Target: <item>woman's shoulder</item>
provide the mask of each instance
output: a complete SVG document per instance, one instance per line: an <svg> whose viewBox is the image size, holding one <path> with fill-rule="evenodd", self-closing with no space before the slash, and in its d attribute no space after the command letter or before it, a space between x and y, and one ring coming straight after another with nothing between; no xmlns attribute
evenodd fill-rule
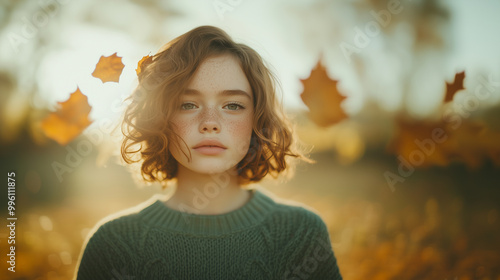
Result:
<svg viewBox="0 0 500 280"><path fill-rule="evenodd" d="M308 224L324 225L324 222L320 215L318 211L312 207L306 204L293 200L279 197L272 193L265 191L261 191L275 202L276 206L273 215L276 218L280 218L290 222L307 225Z"/></svg>
<svg viewBox="0 0 500 280"><path fill-rule="evenodd" d="M279 245L278 247L289 248L286 246L291 246L294 248L298 246L308 246L312 240L318 240L316 239L327 240L329 237L329 233L328 228L325 222L322 218L317 210L310 206L301 202L290 199L279 198L271 195L276 204L275 210L267 221L266 226L272 233L276 235L276 239Z"/></svg>
<svg viewBox="0 0 500 280"><path fill-rule="evenodd" d="M141 227L140 222L140 215L144 210L152 205L159 198L155 196L135 206L114 213L105 217L98 221L90 232L87 238L98 238L102 236L111 236L115 238L122 237L123 233L127 233L128 234L140 231L144 227Z"/></svg>
<svg viewBox="0 0 500 280"><path fill-rule="evenodd" d="M297 205L295 201L290 201L294 204L279 204L280 211L277 212L297 223L304 224L325 224L319 213L313 208L307 205L298 203Z"/></svg>

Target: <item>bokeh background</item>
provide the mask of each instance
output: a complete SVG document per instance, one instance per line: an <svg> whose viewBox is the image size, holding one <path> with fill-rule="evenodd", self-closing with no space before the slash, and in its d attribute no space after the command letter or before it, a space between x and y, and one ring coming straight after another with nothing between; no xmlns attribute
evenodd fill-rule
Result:
<svg viewBox="0 0 500 280"><path fill-rule="evenodd" d="M330 1L321 0L259 1L235 0L155 1L0 0L0 164L5 183L9 171L16 171L16 273L7 271L8 230L0 225L0 279L71 279L85 240L100 219L145 201L155 194L168 194L157 184L141 186L118 158L119 132L111 128L119 122L124 100L137 83L135 69L142 56L155 53L166 42L199 25L213 25L223 28L236 40L250 45L262 55L281 81L284 108L294 120L298 136L311 149L311 157L318 163L298 165L295 177L287 181L265 180L258 185L280 197L302 203L316 210L326 222L341 272L346 279L500 279L500 35L500 1L368 0ZM307 79L320 60L330 79L338 81L337 90L346 97L340 106L348 117L328 125L319 125L310 118L308 112L319 108L308 108L301 98L304 87L301 81ZM40 123L78 88L89 98L91 125L66 145L59 144L44 133ZM101 55L108 56L116 52L126 64L119 81L104 83L91 75ZM444 102L447 87L462 70L465 74L463 86L452 99ZM7 225L7 183L2 185L0 216ZM431 142L434 128L442 128L447 138L444 142ZM319 103L323 112L340 104Z"/></svg>

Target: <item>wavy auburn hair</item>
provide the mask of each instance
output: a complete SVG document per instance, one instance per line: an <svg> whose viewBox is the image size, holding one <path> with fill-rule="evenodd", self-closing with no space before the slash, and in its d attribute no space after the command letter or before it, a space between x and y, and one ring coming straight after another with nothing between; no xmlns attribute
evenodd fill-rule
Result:
<svg viewBox="0 0 500 280"><path fill-rule="evenodd" d="M179 146L181 142L186 143L173 131L171 121L179 102L180 96L188 86L198 67L207 57L229 54L237 59L248 80L254 95L254 103L253 130L248 151L244 158L236 165L241 185L259 181L269 173L274 177L291 166L285 157L298 158L308 162L313 162L297 150L297 146L292 135L291 125L276 98L276 89L277 81L274 75L265 65L259 54L248 46L234 42L226 32L213 26L200 26L174 39L161 48L159 52L143 61L138 70L139 85L127 99L130 103L124 113L122 125L123 140L121 150L121 154L126 163L141 163L141 174L143 179L148 182L158 181L163 184L177 176L178 164L169 151L169 145Z"/></svg>

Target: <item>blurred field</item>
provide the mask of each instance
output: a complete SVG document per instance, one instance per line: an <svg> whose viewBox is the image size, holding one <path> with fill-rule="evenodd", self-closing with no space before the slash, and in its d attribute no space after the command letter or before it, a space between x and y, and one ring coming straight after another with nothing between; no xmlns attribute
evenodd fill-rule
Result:
<svg viewBox="0 0 500 280"><path fill-rule="evenodd" d="M403 183L397 185L393 193L383 178L383 172L397 170L396 162L392 157L369 151L358 161L349 165L340 165L336 154L326 151L311 155L318 163L311 165L299 164L295 177L284 185L274 181L264 181L261 186L283 198L304 203L319 213L328 225L332 242L344 279L500 279L500 208L500 181L498 170L489 165L474 171L467 170L462 165L418 170ZM67 151L54 144L47 148L12 149L3 153L1 164L3 170L16 170L18 178L17 200L18 204L18 222L16 240L17 271L14 278L7 270L5 254L1 257L2 267L0 274L2 279L70 279L74 273L78 256L89 231L103 217L145 201L161 189L156 184L146 189L137 189L125 168L109 162L99 169L95 164L97 152L84 157L79 167L70 174L65 174L63 182L58 182L50 165L54 161L64 161ZM6 231L2 230L2 249L6 243ZM7 201L2 195L2 206ZM1 211L2 218L7 211Z"/></svg>

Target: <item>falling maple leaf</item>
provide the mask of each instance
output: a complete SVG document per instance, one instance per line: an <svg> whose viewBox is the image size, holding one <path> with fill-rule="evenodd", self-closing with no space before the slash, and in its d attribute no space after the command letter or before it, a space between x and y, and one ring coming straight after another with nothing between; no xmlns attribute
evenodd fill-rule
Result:
<svg viewBox="0 0 500 280"><path fill-rule="evenodd" d="M152 62L152 56L146 55L148 56L144 56L138 63L138 65L136 70L136 74L139 75L142 71L143 68Z"/></svg>
<svg viewBox="0 0 500 280"><path fill-rule="evenodd" d="M88 119L88 115L91 110L91 107L88 103L87 97L77 88L75 92L73 92L67 100L63 102L58 102L59 106L56 112L51 113L41 122L41 127L46 136L56 141L61 145L65 145L67 144L76 137L88 126L93 122Z"/></svg>
<svg viewBox="0 0 500 280"><path fill-rule="evenodd" d="M338 81L329 78L325 68L322 66L320 60L318 62L308 78L304 80L301 79L304 89L301 94L301 98L308 107L310 111L309 116L317 125L325 127L339 122L348 117L341 107L341 103L346 97L340 94L337 88Z"/></svg>
<svg viewBox="0 0 500 280"><path fill-rule="evenodd" d="M455 94L460 90L464 89L463 83L465 76L465 72L463 71L455 74L454 82L451 84L447 82L446 83L446 92L444 100L444 104L445 103L452 101Z"/></svg>
<svg viewBox="0 0 500 280"><path fill-rule="evenodd" d="M93 76L100 79L103 83L108 82L118 82L124 66L122 62L122 57L117 56L116 51L114 54L107 57L101 56L92 75Z"/></svg>

